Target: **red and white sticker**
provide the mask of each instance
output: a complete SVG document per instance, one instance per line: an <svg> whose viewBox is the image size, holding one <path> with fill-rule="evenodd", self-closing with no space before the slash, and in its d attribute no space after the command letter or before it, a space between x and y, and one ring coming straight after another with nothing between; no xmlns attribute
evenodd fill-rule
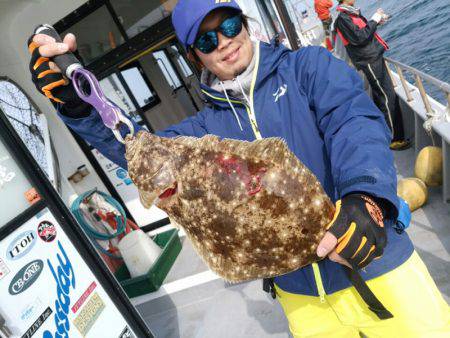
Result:
<svg viewBox="0 0 450 338"><path fill-rule="evenodd" d="M76 313L79 309L84 303L96 287L97 285L95 281L93 281L87 289L77 301L71 309L73 313Z"/></svg>
<svg viewBox="0 0 450 338"><path fill-rule="evenodd" d="M50 242L54 240L56 237L56 229L54 225L51 222L47 221L41 221L43 222L39 223L37 231L39 236L42 240L46 242Z"/></svg>
<svg viewBox="0 0 450 338"><path fill-rule="evenodd" d="M0 280L7 275L10 271L5 262L0 258Z"/></svg>

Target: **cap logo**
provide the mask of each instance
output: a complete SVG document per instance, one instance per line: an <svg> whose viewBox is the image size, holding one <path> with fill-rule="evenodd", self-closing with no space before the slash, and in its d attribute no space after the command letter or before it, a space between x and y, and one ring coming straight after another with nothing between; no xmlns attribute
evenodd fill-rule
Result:
<svg viewBox="0 0 450 338"><path fill-rule="evenodd" d="M215 0L215 2L216 4L221 3L229 3L232 1L230 0Z"/></svg>

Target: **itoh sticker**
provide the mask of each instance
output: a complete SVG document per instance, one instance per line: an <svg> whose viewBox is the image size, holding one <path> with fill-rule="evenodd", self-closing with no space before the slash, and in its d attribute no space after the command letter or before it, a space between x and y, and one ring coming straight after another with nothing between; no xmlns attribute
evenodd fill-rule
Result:
<svg viewBox="0 0 450 338"><path fill-rule="evenodd" d="M41 221L43 222L39 223L37 231L39 236L42 240L46 242L50 242L54 240L56 237L56 229L54 225L51 222L47 221Z"/></svg>
<svg viewBox="0 0 450 338"><path fill-rule="evenodd" d="M13 239L9 245L6 252L7 258L11 260L15 260L19 259L24 256L32 249L36 242L37 237L35 231L25 231L20 234Z"/></svg>
<svg viewBox="0 0 450 338"><path fill-rule="evenodd" d="M104 309L105 305L103 301L100 297L96 291L80 311L78 316L74 319L73 323L81 334L84 337L92 327Z"/></svg>
<svg viewBox="0 0 450 338"><path fill-rule="evenodd" d="M10 271L9 269L3 260L0 257L0 280L6 276Z"/></svg>

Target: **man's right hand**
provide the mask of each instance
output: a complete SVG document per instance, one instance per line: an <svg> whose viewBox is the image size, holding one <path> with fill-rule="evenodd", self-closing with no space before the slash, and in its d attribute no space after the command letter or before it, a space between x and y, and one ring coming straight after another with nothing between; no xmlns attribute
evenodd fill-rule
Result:
<svg viewBox="0 0 450 338"><path fill-rule="evenodd" d="M48 98L54 103L62 104L63 109L62 114L75 118L88 116L90 112L90 106L79 98L72 85L71 81L65 77L55 63L51 61L52 57L66 53L76 51L77 46L75 36L69 33L64 38L62 43L57 43L53 38L43 34L32 35L28 40L28 48L31 54L30 67L29 67L33 82L38 90L40 92Z"/></svg>
<svg viewBox="0 0 450 338"><path fill-rule="evenodd" d="M328 226L328 231L318 246L317 253L318 257L325 257L327 254L331 260L351 267L362 268L366 266L374 259L381 256L387 243L386 231L384 227L383 214L382 210L373 198L359 193L346 195L342 200L338 201L335 216L331 223Z"/></svg>

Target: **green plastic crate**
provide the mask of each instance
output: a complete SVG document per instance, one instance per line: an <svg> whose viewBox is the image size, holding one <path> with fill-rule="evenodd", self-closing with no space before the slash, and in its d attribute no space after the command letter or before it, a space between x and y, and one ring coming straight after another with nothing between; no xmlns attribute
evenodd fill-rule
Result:
<svg viewBox="0 0 450 338"><path fill-rule="evenodd" d="M168 231L158 234L153 238L154 242L163 249L161 254L150 269L147 274L133 278L130 275L124 263L115 273L115 276L119 281L126 293L130 298L135 297L152 292L157 291L160 287L174 263L181 249L181 242L176 228Z"/></svg>

